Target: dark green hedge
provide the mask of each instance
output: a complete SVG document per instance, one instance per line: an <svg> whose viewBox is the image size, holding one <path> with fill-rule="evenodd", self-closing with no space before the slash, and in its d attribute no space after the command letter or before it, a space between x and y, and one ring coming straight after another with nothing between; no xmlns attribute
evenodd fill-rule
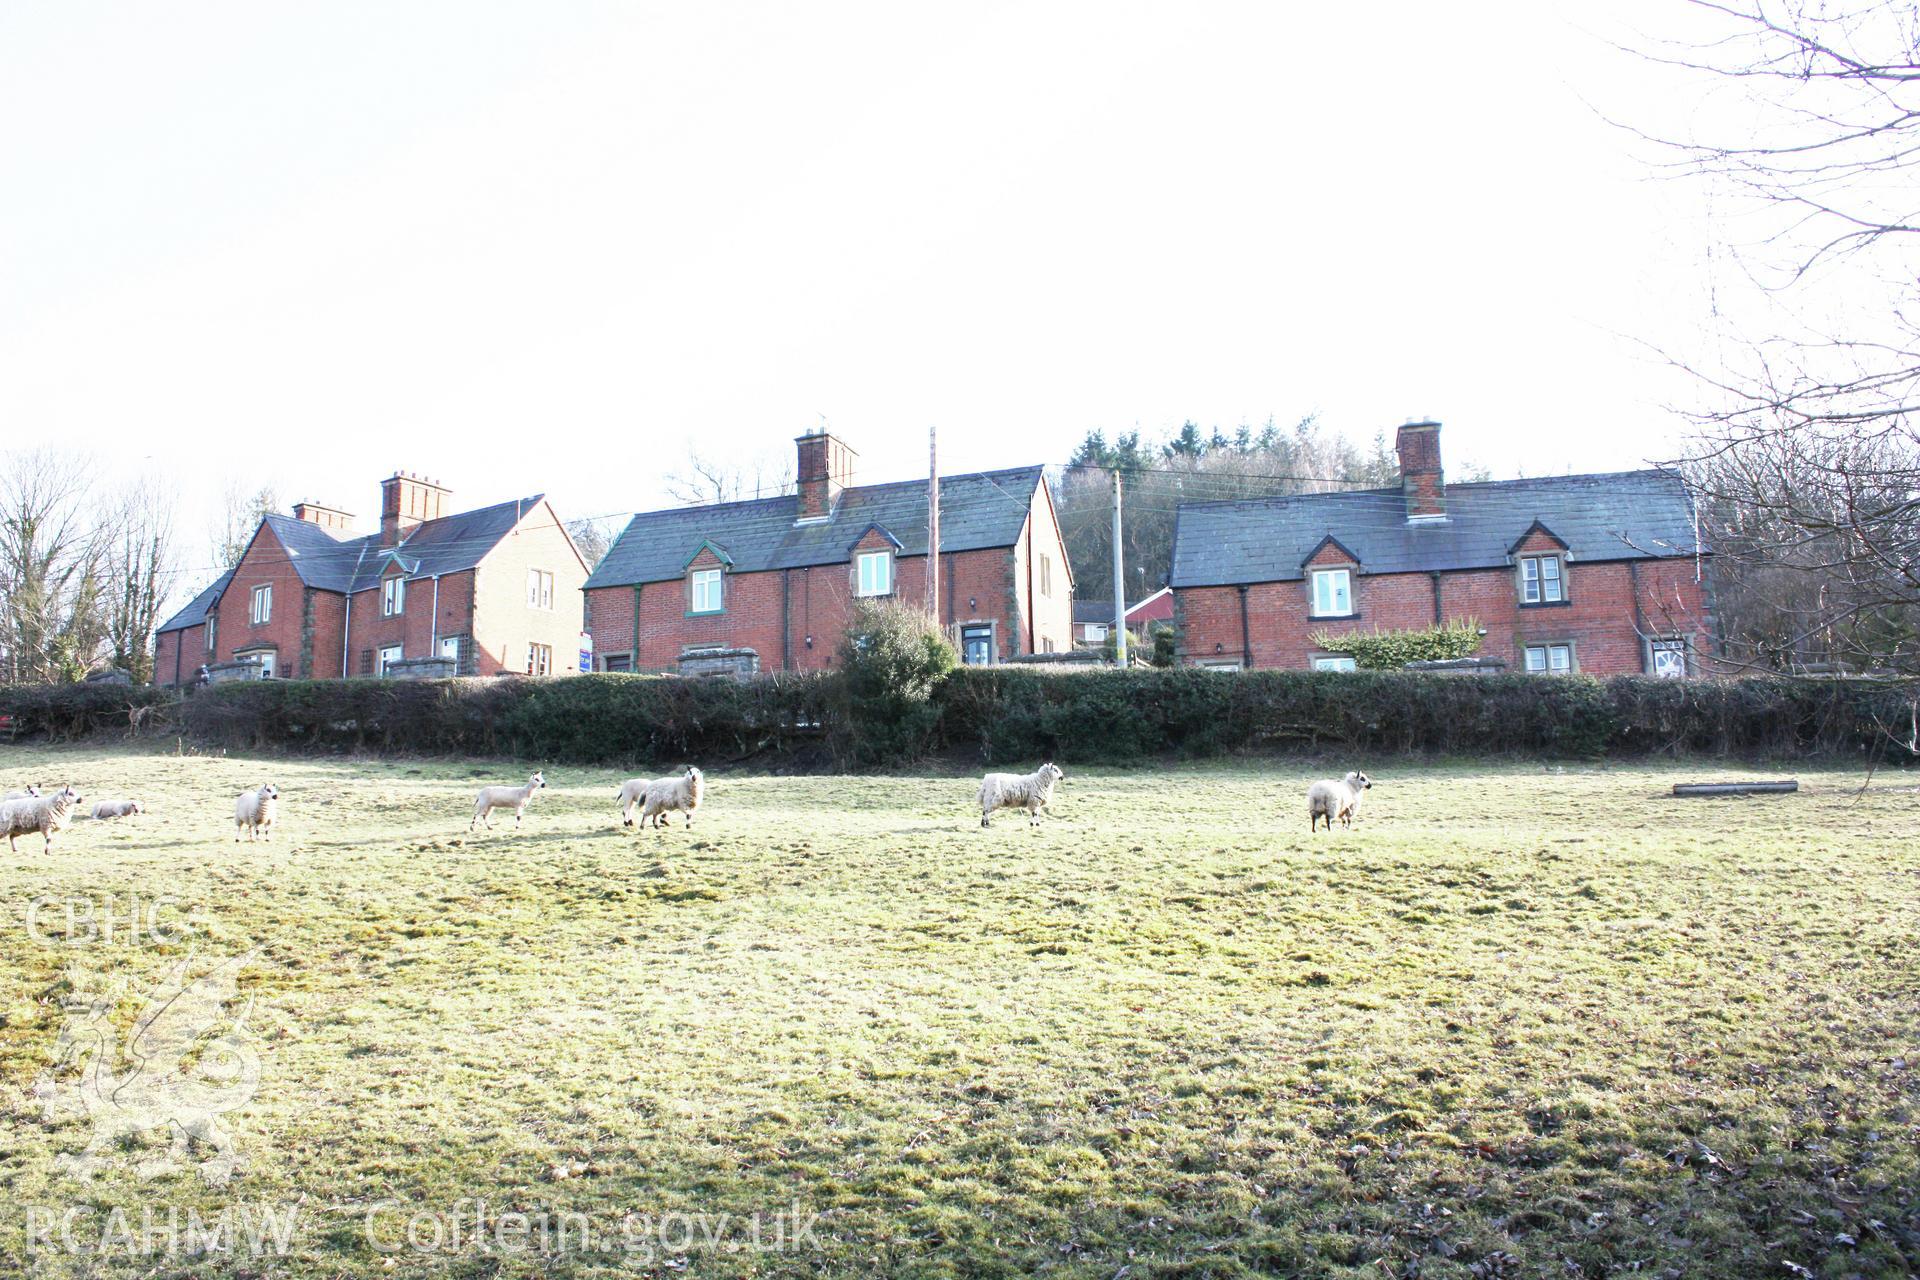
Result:
<svg viewBox="0 0 1920 1280"><path fill-rule="evenodd" d="M1475 755L1524 753L1567 758L1661 754L1801 755L1885 752L1892 758L1912 758L1896 741L1906 738L1914 713L1913 693L1902 687L1878 682L1799 680L1683 681L1359 673L1156 671L1049 673L1011 668L970 668L955 672L942 691L944 741L995 762L1048 757L1119 762L1171 754L1210 756L1245 750L1342 750L1374 756L1410 752Z"/></svg>
<svg viewBox="0 0 1920 1280"><path fill-rule="evenodd" d="M170 728L178 698L172 691L151 686L117 685L103 682L90 684L32 685L0 685L0 713L14 716L17 735L59 741L75 740L115 732L129 734Z"/></svg>
<svg viewBox="0 0 1920 1280"><path fill-rule="evenodd" d="M186 699L179 714L187 735L200 742L242 749L277 747L526 757L588 763L668 759L736 760L765 755L787 755L821 742L830 730L829 681L821 676L785 675L749 682L593 674L561 680L301 681L235 682L199 691Z"/></svg>
<svg viewBox="0 0 1920 1280"><path fill-rule="evenodd" d="M1876 753L1904 762L1916 715L1913 691L1883 682L1779 679L1705 681L1278 672L1218 673L1191 669L1073 672L997 667L954 670L935 690L933 747L971 760L1117 762L1255 751L1345 752L1370 757L1412 752L1469 755L1524 754L1563 758L1673 754L1787 757ZM142 709L142 732L178 734L199 745L240 750L280 749L522 757L560 762L754 761L806 769L861 759L860 740L891 740L890 726L861 723L876 713L847 698L837 675L780 675L744 682L595 674L563 680L273 681L224 684L182 697L171 691L109 686L0 687L0 710L16 716L23 734L60 740L130 730L130 708Z"/></svg>

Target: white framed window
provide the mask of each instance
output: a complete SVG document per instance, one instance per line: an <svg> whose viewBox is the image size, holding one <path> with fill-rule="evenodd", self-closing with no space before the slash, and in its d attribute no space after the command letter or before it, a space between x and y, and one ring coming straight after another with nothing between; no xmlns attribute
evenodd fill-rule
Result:
<svg viewBox="0 0 1920 1280"><path fill-rule="evenodd" d="M1658 678L1685 678L1687 674L1687 642L1683 639L1653 640L1650 645L1651 673Z"/></svg>
<svg viewBox="0 0 1920 1280"><path fill-rule="evenodd" d="M1524 651L1525 670L1530 673L1559 674L1569 674L1573 669L1572 648L1570 644L1528 645Z"/></svg>
<svg viewBox="0 0 1920 1280"><path fill-rule="evenodd" d="M1108 624L1102 623L1091 623L1085 625L1085 638L1090 643L1104 643L1108 638L1110 629Z"/></svg>
<svg viewBox="0 0 1920 1280"><path fill-rule="evenodd" d="M1353 614L1350 569L1316 569L1311 573L1312 611L1314 616L1347 616Z"/></svg>
<svg viewBox="0 0 1920 1280"><path fill-rule="evenodd" d="M892 553L885 551L861 552L856 558L856 594L860 596L883 596L892 594Z"/></svg>
<svg viewBox="0 0 1920 1280"><path fill-rule="evenodd" d="M1051 562L1048 555L1042 553L1039 557L1039 591L1042 596L1051 596Z"/></svg>
<svg viewBox="0 0 1920 1280"><path fill-rule="evenodd" d="M550 645L530 644L527 668L527 674L537 676L546 676L552 673L552 649Z"/></svg>
<svg viewBox="0 0 1920 1280"><path fill-rule="evenodd" d="M689 612L694 613L716 613L723 610L723 571L715 568L694 570L690 575L690 601Z"/></svg>
<svg viewBox="0 0 1920 1280"><path fill-rule="evenodd" d="M379 676L383 678L388 676L391 665L400 661L404 658L404 646L395 645L383 647L378 650L376 671Z"/></svg>
<svg viewBox="0 0 1920 1280"><path fill-rule="evenodd" d="M1244 664L1239 659L1202 659L1196 664L1200 669L1217 672L1236 672L1243 669Z"/></svg>
<svg viewBox="0 0 1920 1280"><path fill-rule="evenodd" d="M1313 671L1353 672L1357 670L1356 659L1349 655L1324 655L1312 657L1311 666Z"/></svg>
<svg viewBox="0 0 1920 1280"><path fill-rule="evenodd" d="M528 573L527 586L527 603L529 608L551 610L553 606L554 592L554 576L552 572L535 569L530 569Z"/></svg>
<svg viewBox="0 0 1920 1280"><path fill-rule="evenodd" d="M406 580L403 576L396 574L382 580L382 616L389 617L404 613Z"/></svg>
<svg viewBox="0 0 1920 1280"><path fill-rule="evenodd" d="M205 648L209 652L214 652L216 645L217 615L210 614L205 618L204 631Z"/></svg>
<svg viewBox="0 0 1920 1280"><path fill-rule="evenodd" d="M253 588L250 599L250 622L254 625L261 625L270 621L272 606L272 587L270 583Z"/></svg>
<svg viewBox="0 0 1920 1280"><path fill-rule="evenodd" d="M1521 558L1521 601L1525 604L1559 603L1566 600L1563 564L1559 556L1529 556Z"/></svg>

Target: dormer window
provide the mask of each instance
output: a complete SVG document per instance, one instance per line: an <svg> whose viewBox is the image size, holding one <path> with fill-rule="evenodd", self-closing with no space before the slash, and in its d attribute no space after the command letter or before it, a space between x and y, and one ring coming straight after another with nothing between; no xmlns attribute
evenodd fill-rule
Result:
<svg viewBox="0 0 1920 1280"><path fill-rule="evenodd" d="M893 590L892 565L892 554L888 551L860 552L856 558L856 595L863 597L884 596L891 595Z"/></svg>
<svg viewBox="0 0 1920 1280"><path fill-rule="evenodd" d="M694 569L689 576L689 612L693 614L709 614L722 612L724 608L723 587L723 570L716 568Z"/></svg>
<svg viewBox="0 0 1920 1280"><path fill-rule="evenodd" d="M1352 615L1351 571L1345 568L1333 569L1316 569L1311 572L1312 617L1344 617Z"/></svg>
<svg viewBox="0 0 1920 1280"><path fill-rule="evenodd" d="M1528 605L1565 603L1567 599L1562 557L1552 555L1521 557L1520 562L1520 596L1522 604Z"/></svg>
<svg viewBox="0 0 1920 1280"><path fill-rule="evenodd" d="M381 609L383 618L403 614L405 605L405 578L397 574L383 580Z"/></svg>

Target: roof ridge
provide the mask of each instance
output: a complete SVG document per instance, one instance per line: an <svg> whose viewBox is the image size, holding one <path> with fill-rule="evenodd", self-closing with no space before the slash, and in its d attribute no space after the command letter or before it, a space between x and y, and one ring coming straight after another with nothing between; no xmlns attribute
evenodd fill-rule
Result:
<svg viewBox="0 0 1920 1280"><path fill-rule="evenodd" d="M1478 490L1509 486L1588 481L1604 481L1630 476L1655 476L1681 478L1677 469L1657 466L1601 472L1588 472L1546 476L1516 477L1494 480L1450 481L1445 483L1445 492L1465 489ZM1255 495L1233 498L1182 500L1177 505L1182 508L1222 507L1307 500L1319 498L1376 496L1397 497L1404 492L1399 486L1375 486L1363 488L1321 490L1293 493Z"/></svg>
<svg viewBox="0 0 1920 1280"><path fill-rule="evenodd" d="M797 494L787 493L752 499L736 499L725 502L687 504L632 512L632 518L703 511L716 511L748 507L756 504L785 502L796 499ZM950 481L1015 475L1030 472L1044 473L1046 463L1037 463L1020 466L968 472L943 474L939 478L943 484ZM905 479L844 486L842 493L863 493L886 489L926 484L925 476Z"/></svg>

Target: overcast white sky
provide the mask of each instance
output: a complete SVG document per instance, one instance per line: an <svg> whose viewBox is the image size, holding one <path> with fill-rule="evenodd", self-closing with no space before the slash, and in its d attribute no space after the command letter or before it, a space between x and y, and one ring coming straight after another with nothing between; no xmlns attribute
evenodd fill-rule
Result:
<svg viewBox="0 0 1920 1280"><path fill-rule="evenodd" d="M777 452L824 415L874 481L924 473L926 427L939 426L948 470L1062 460L1085 431L1290 420L1310 411L1357 439L1424 413L1447 423L1447 451L1506 474L1620 468L1671 454L1677 384L1627 336L1670 342L1704 316L1706 231L1696 193L1657 182L1589 104L1671 120L1687 103L1657 96L1648 71L1601 42L1591 4L877 4L405 3L103 5L51 0L0 7L0 443L82 446L142 459L176 478L190 535L227 478L376 515L377 480L400 466L443 478L461 507L546 490L567 517L664 505L661 478L692 449L738 457ZM1628 16L1653 31L1689 21L1678 3L1633 2Z"/></svg>

